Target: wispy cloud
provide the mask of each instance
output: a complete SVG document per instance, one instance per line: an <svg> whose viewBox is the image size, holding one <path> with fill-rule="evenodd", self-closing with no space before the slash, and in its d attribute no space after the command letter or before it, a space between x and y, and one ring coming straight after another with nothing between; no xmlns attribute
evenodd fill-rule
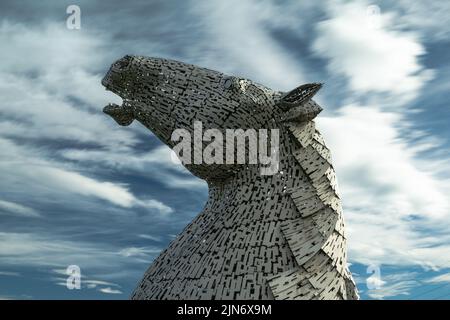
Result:
<svg viewBox="0 0 450 320"><path fill-rule="evenodd" d="M9 295L0 295L0 300L26 300L33 299L33 297L29 295L19 295L15 296Z"/></svg>
<svg viewBox="0 0 450 320"><path fill-rule="evenodd" d="M416 273L408 272L404 272L402 273L396 273L384 276L383 276L382 280L378 281L377 285L367 291L368 296L374 299L383 299L391 297L400 296L409 296L413 288L418 286L419 282L415 279L417 275Z"/></svg>
<svg viewBox="0 0 450 320"><path fill-rule="evenodd" d="M387 93L405 101L409 101L418 95L419 91L427 80L431 79L432 75L431 70L426 70L419 62L420 56L425 55L425 48L420 42L418 35L412 32L408 33L394 30L397 15L393 12L382 12L378 15L370 16L367 11L369 3L364 1L360 2L328 2L330 18L320 22L316 25L318 36L313 43L312 47L315 53L328 59L328 68L330 72L342 75L348 79L350 88L358 93L377 92Z"/></svg>
<svg viewBox="0 0 450 320"><path fill-rule="evenodd" d="M110 287L105 287L107 288L102 288L98 290L101 292L107 294L120 294L123 292L117 289L114 289Z"/></svg>
<svg viewBox="0 0 450 320"><path fill-rule="evenodd" d="M0 146L7 156L2 158L0 165L4 178L0 188L9 188L13 186L29 186L25 192L46 194L41 198L53 201L56 194L63 198L76 196L97 198L125 208L140 207L164 214L172 212L172 208L155 199L138 199L131 193L126 185L97 178L94 174L79 173L79 167L68 167L66 163L54 156L52 148L61 141L75 145L83 144L120 151L136 144L138 139L132 131L120 131L98 110L109 101L115 101L117 97L105 91L100 84L100 76L96 72L100 61L104 55L91 56L91 52L98 51L105 39L92 33L73 33L54 24L49 23L38 29L30 29L21 24L4 21L0 26L0 40L11 44L0 53L0 58L7 62L0 67L0 92L3 98L0 108L2 115L0 130ZM38 216L36 212L18 205L8 204L8 212ZM33 52L33 55L22 56L22 52ZM21 145L15 143L14 139L21 139ZM1 207L6 210L6 203L2 203ZM44 146L36 147L41 141Z"/></svg>
<svg viewBox="0 0 450 320"><path fill-rule="evenodd" d="M0 252L2 267L15 267L64 268L69 265L78 264L83 272L91 272L94 278L85 278L85 285L107 293L121 293L111 281L100 283L94 272L100 270L108 276L124 278L138 276L161 248L155 248L150 252L142 246L139 255L136 251L118 252L127 245L119 245L122 235L117 239L79 240L80 233L111 234L119 227L113 225L113 220L122 221L120 229L131 228L142 234L149 219L167 216L175 210L150 194L137 196L131 189L129 183L115 177L115 172L122 164L126 167L130 159L136 159L130 166L144 172L147 163L182 176L178 178L183 182L183 173L175 168L169 168L160 158L158 151L149 155L151 159L141 159L135 151L136 145L141 142L142 131L134 125L130 128L120 128L101 112L101 108L109 102L121 102L118 97L104 90L100 83L103 72L116 56L109 50L104 49L108 37L91 31L70 32L57 23L43 22L38 28L30 28L26 25L5 20L0 25L0 40L10 45L0 53L0 58L5 62L0 67L0 92L2 99L0 106L0 146L2 150L0 191L5 197L0 200L0 214L10 219L30 217L46 217L37 225L23 225L12 230L0 230ZM78 156L78 160L65 158L63 150L69 150ZM65 287L65 276L51 280ZM78 215L68 215L66 211L82 212ZM130 266L142 265L143 267L130 271ZM113 167L112 158L117 160L118 166ZM16 220L7 220L10 225ZM117 270L126 270L119 275ZM52 232L43 232L49 228ZM187 179L196 180L186 175ZM145 133L151 138L150 132Z"/></svg>
<svg viewBox="0 0 450 320"><path fill-rule="evenodd" d="M31 217L33 218L40 217L40 215L37 211L32 208L16 203L8 201L0 200L0 215L3 214L8 214L20 216L25 217Z"/></svg>
<svg viewBox="0 0 450 320"><path fill-rule="evenodd" d="M20 276L20 273L11 271L0 271L0 276L11 276L15 277Z"/></svg>
<svg viewBox="0 0 450 320"><path fill-rule="evenodd" d="M386 5L393 6L394 10L404 12L396 17L398 25L405 29L413 29L421 33L423 37L425 37L434 41L445 41L448 39L450 32L448 26L450 22L450 3L447 1L435 1L427 3L419 1L415 2L407 0L398 0L400 1L390 2L383 1Z"/></svg>
<svg viewBox="0 0 450 320"><path fill-rule="evenodd" d="M156 236L145 234L141 234L137 236L143 239L151 240L157 242L161 242L161 238Z"/></svg>
<svg viewBox="0 0 450 320"><path fill-rule="evenodd" d="M136 247L129 247L123 249L119 251L119 254L125 257L148 257L150 253L151 254L155 254L160 252L160 248L137 247Z"/></svg>
<svg viewBox="0 0 450 320"><path fill-rule="evenodd" d="M286 13L284 8L280 8L274 3L269 1L265 2L249 1L244 2L234 1L209 2L195 3L192 7L192 11L199 16L200 22L204 24L206 32L205 42L213 45L206 46L207 54L201 54L197 60L212 67L226 71L254 78L261 82L279 89L290 90L304 81L303 76L302 65L290 54L280 46L267 27L268 24L276 24L276 20L284 20ZM284 19L273 19L278 13ZM233 17L232 24L229 17Z"/></svg>
<svg viewBox="0 0 450 320"><path fill-rule="evenodd" d="M0 162L0 168L4 173L3 179L4 183L1 187L10 189L11 185L28 185L28 191L34 190L45 194L60 194L63 198L76 195L86 197L93 197L111 202L112 204L126 208L130 208L136 206L156 210L162 214L166 214L174 211L170 207L154 199L138 199L131 193L125 185L106 181L101 181L84 175L67 168L67 165L46 159L45 153L39 152L30 147L26 149L18 146L8 140L0 138L0 145L3 150L8 150L8 155L4 161ZM20 207L9 204L9 211L14 207L17 211ZM31 212L21 207L22 213ZM5 209L6 203L0 204ZM32 158L34 162L27 160Z"/></svg>
<svg viewBox="0 0 450 320"><path fill-rule="evenodd" d="M119 295L126 290L115 282L133 275L132 282L137 280L160 248L148 246L148 239L162 246L191 218L170 213L197 203L206 190L206 184L171 162L169 148L155 146L157 139L137 123L123 129L101 113L102 106L109 102L120 103L120 99L102 88L100 78L112 61L126 53L175 58L253 79L277 89L287 90L305 82L324 81L328 84L318 98L340 96L330 102L337 110L324 103L325 113L318 118L318 124L332 150L342 192L349 237L350 259L356 263L376 263L409 266L417 264L434 269L449 267L450 246L448 207L448 154L435 159L432 149L441 149L442 137L409 129L413 125L408 105L424 92L437 89L428 87L429 79L446 70L433 71L422 62L428 51L428 42L446 38L449 4L439 1L424 5L401 0L394 3L380 2L379 29L366 23L366 2L269 1L186 2L136 3L136 7L121 11L119 1L106 4L81 3L82 10L97 18L78 31L66 30L58 15L38 22L16 23L21 17L12 14L0 24L0 42L9 44L1 50L0 81L0 148L3 152L0 161L0 212L3 226L0 232L1 267L8 271L17 266L64 269L68 264L80 264L86 284L94 292ZM386 298L410 293L418 285L413 277L395 278L384 276L369 281L382 287L370 293L372 298ZM33 219L33 225L14 223L18 220L37 216L45 219ZM443 275L429 279L431 284L448 279ZM439 81L439 92L446 92L447 82ZM50 281L65 285L64 275ZM160 217L168 218L165 225L154 222ZM429 112L438 112L428 101ZM156 192L144 194L148 187Z"/></svg>
<svg viewBox="0 0 450 320"><path fill-rule="evenodd" d="M69 149L64 149L60 152L63 157L70 160L101 167L107 166L114 170L120 170L136 172L140 174L144 177L151 177L158 180L161 183L171 188L180 189L197 189L204 190L206 186L205 182L195 177L177 161L172 152L167 146L163 145L154 148L148 152L136 154L131 150L121 150L121 152L116 152L113 150L91 150Z"/></svg>
<svg viewBox="0 0 450 320"><path fill-rule="evenodd" d="M431 278L426 281L426 282L431 283L450 283L450 273L445 273Z"/></svg>
<svg viewBox="0 0 450 320"><path fill-rule="evenodd" d="M0 232L0 240L2 244L0 247L0 253L3 265L14 266L22 265L27 266L42 266L65 267L75 264L81 267L95 267L104 266L108 263L116 264L122 262L117 259L118 256L113 247L106 245L102 245L86 242L78 242L47 235L28 233L22 233ZM95 255L96 259L92 259Z"/></svg>
<svg viewBox="0 0 450 320"><path fill-rule="evenodd" d="M374 28L368 23L364 3L351 3L331 6L330 18L317 25L319 36L312 46L317 53L329 59L329 72L344 75L349 79L349 90L358 92L367 100L375 92L382 91L387 101L396 101L394 105L400 109L380 107L361 99L358 103L350 103L343 106L331 117L319 117L318 124L334 154L334 162L340 182L350 237L350 255L353 261L369 264L373 263L398 264L402 265L413 264L436 267L449 267L449 260L441 257L450 254L450 242L446 236L450 204L447 194L450 188L448 181L440 178L439 160L429 157L425 160L421 157L427 151L440 146L440 140L418 131L413 132L402 108L407 108L406 102L419 95L429 78L424 72L425 68L419 62L419 56L424 53L423 46L414 34L389 29L394 25L394 13L386 12L381 14L378 28ZM413 145L409 140L412 136L416 137Z"/></svg>
<svg viewBox="0 0 450 320"><path fill-rule="evenodd" d="M121 286L118 284L108 281L93 279L89 277L84 273L80 273L80 290L85 289L95 289L100 292L105 293L113 293L118 294L123 293L119 289ZM55 282L55 284L59 286L66 287L67 285L67 280L70 274L66 272L66 269L53 269L52 271L59 276L50 278Z"/></svg>

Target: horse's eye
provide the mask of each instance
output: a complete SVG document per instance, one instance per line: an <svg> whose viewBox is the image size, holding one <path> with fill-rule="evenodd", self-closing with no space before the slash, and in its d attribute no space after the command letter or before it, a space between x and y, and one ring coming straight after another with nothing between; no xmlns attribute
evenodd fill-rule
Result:
<svg viewBox="0 0 450 320"><path fill-rule="evenodd" d="M115 67L118 69L122 69L128 66L128 62L122 61L120 61L116 63Z"/></svg>
<svg viewBox="0 0 450 320"><path fill-rule="evenodd" d="M124 69L131 63L132 57L133 56L126 55L126 56L119 60L114 64L114 67L119 70Z"/></svg>
<svg viewBox="0 0 450 320"><path fill-rule="evenodd" d="M226 79L225 80L223 85L225 89L231 89L233 86L234 82L232 77L230 77Z"/></svg>

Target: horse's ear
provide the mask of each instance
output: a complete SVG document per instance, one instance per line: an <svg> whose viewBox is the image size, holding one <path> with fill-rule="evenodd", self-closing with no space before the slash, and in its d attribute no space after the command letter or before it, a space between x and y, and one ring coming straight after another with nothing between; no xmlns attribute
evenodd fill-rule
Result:
<svg viewBox="0 0 450 320"><path fill-rule="evenodd" d="M320 106L311 99L320 89L323 85L320 83L311 83L302 85L282 95L280 99L277 104L281 109L285 111L283 118L283 120L288 121L301 121L299 122L308 121L313 119L323 110Z"/></svg>

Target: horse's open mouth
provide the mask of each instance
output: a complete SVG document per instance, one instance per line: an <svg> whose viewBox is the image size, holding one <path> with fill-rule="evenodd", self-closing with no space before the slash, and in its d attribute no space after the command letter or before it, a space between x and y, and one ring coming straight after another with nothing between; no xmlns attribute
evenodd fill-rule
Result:
<svg viewBox="0 0 450 320"><path fill-rule="evenodd" d="M121 97L122 99L122 104L108 103L103 109L103 113L107 114L113 118L117 123L123 126L126 126L132 123L134 119L133 111L131 106L129 100L125 99ZM111 91L120 97L118 93L108 87L107 81L101 81L107 91Z"/></svg>
<svg viewBox="0 0 450 320"><path fill-rule="evenodd" d="M103 112L111 116L120 113L118 112L123 113L123 111L125 108L126 107L125 102L120 96L119 94L107 86L107 83L103 83L103 80L102 83L107 91L109 91L113 93L118 97L122 99L122 104L110 103L109 103L103 108Z"/></svg>
<svg viewBox="0 0 450 320"><path fill-rule="evenodd" d="M124 110L126 107L125 100L122 98L117 90L114 90L114 86L110 85L110 70L102 80L102 82L101 82L104 87L106 91L110 91L118 97L122 99L122 104L110 103L109 103L103 108L103 112L113 117L117 115L122 114Z"/></svg>
<svg viewBox="0 0 450 320"><path fill-rule="evenodd" d="M114 103L110 103L103 108L103 112L111 116L113 116L119 114L123 112L123 105L124 104L120 105Z"/></svg>

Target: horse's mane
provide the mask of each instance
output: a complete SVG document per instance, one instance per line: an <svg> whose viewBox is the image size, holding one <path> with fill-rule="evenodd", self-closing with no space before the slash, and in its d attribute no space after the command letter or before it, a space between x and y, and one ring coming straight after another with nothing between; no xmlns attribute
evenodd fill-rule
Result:
<svg viewBox="0 0 450 320"><path fill-rule="evenodd" d="M268 281L275 299L292 299L294 294L307 298L332 299L338 297L345 299L352 299L357 298L355 286L346 265L346 257L344 225L340 197L338 192L335 172L332 164L330 151L326 146L321 134L316 128L314 121L302 121L291 116L286 124L293 140L292 154L307 176L308 182L303 182L287 190L299 213L298 218L281 222L281 231L287 242L299 267L277 275Z"/></svg>

